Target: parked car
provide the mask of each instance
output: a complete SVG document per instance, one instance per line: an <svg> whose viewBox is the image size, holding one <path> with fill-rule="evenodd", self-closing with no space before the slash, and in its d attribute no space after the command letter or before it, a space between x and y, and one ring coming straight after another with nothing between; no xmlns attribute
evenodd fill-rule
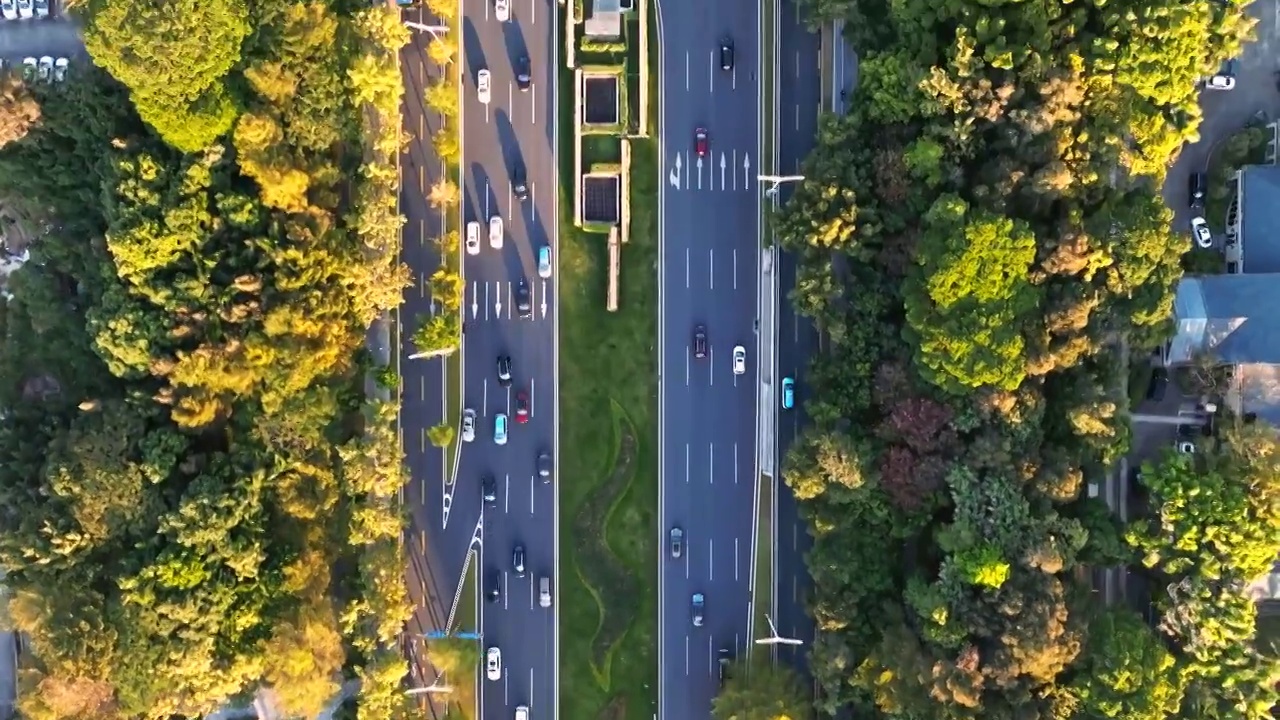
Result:
<svg viewBox="0 0 1280 720"><path fill-rule="evenodd" d="M794 379L790 377L785 377L782 382L782 407L786 410L791 410L794 406Z"/></svg>
<svg viewBox="0 0 1280 720"><path fill-rule="evenodd" d="M465 246L467 254L472 255L479 255L481 247L479 235L480 233L480 223L476 221L469 221L467 224Z"/></svg>
<svg viewBox="0 0 1280 720"><path fill-rule="evenodd" d="M496 249L502 249L504 242L504 223L500 215L493 215L489 221L489 243L491 248Z"/></svg>
<svg viewBox="0 0 1280 720"><path fill-rule="evenodd" d="M720 66L723 71L732 71L734 66L734 42L731 37L726 36L721 39L719 51L720 58Z"/></svg>
<svg viewBox="0 0 1280 720"><path fill-rule="evenodd" d="M483 104L489 104L491 100L491 72L487 69L480 69L477 74L477 93L479 101Z"/></svg>
<svg viewBox="0 0 1280 720"><path fill-rule="evenodd" d="M552 274L551 255L551 249L549 245L544 245L539 248L538 257L538 273L540 277L546 279L550 278Z"/></svg>
<svg viewBox="0 0 1280 720"><path fill-rule="evenodd" d="M692 625L696 627L701 627L704 623L705 598L702 593L695 593L692 595L691 606Z"/></svg>
<svg viewBox="0 0 1280 720"><path fill-rule="evenodd" d="M507 416L503 413L499 413L495 415L494 434L494 442L498 445L506 445L508 438L508 421Z"/></svg>
<svg viewBox="0 0 1280 720"><path fill-rule="evenodd" d="M462 441L467 443L475 441L476 412L472 409L468 408L463 411L461 427L461 431Z"/></svg>
<svg viewBox="0 0 1280 720"><path fill-rule="evenodd" d="M1222 64L1218 72L1208 78L1205 83L1205 88L1213 90L1221 90L1225 91L1234 89L1236 82L1236 78L1238 63L1235 59L1229 59Z"/></svg>
<svg viewBox="0 0 1280 720"><path fill-rule="evenodd" d="M1176 444L1177 452L1187 454L1194 454L1196 451L1196 447L1194 442L1187 440L1179 440Z"/></svg>
<svg viewBox="0 0 1280 720"><path fill-rule="evenodd" d="M517 57L515 64L515 71L517 87L522 92L530 91L532 80L530 64L530 58L526 55L521 55Z"/></svg>
<svg viewBox="0 0 1280 720"><path fill-rule="evenodd" d="M1188 189L1189 207L1194 208L1198 208L1203 207L1205 200L1207 189L1207 174L1202 172L1193 172L1189 174Z"/></svg>
<svg viewBox="0 0 1280 720"><path fill-rule="evenodd" d="M34 15L34 5L33 0L17 0L18 4L18 13L20 18L25 19L31 19Z"/></svg>
<svg viewBox="0 0 1280 720"><path fill-rule="evenodd" d="M698 325L694 327L693 342L693 349L694 357L698 359L706 358L707 352L707 333L705 325Z"/></svg>
<svg viewBox="0 0 1280 720"><path fill-rule="evenodd" d="M670 554L673 559L677 559L682 556L684 531L679 527L672 527L670 531Z"/></svg>
<svg viewBox="0 0 1280 720"><path fill-rule="evenodd" d="M500 22L507 22L510 18L510 5L509 0L495 0L495 17Z"/></svg>
<svg viewBox="0 0 1280 720"><path fill-rule="evenodd" d="M1167 369L1162 367L1158 367L1153 369L1151 377L1146 390L1146 399L1157 402L1163 400L1169 381L1169 375Z"/></svg>
<svg viewBox="0 0 1280 720"><path fill-rule="evenodd" d="M499 648L495 646L487 648L486 657L486 676L489 681L497 681L501 679L502 673L502 667L501 654Z"/></svg>
<svg viewBox="0 0 1280 720"><path fill-rule="evenodd" d="M35 81L38 73L38 62L36 58L32 57L27 57L23 59L22 76L25 82L30 83Z"/></svg>
<svg viewBox="0 0 1280 720"><path fill-rule="evenodd" d="M37 76L39 81L44 82L51 82L53 78L54 60L51 56L43 56L39 59L38 66L38 71Z"/></svg>
<svg viewBox="0 0 1280 720"><path fill-rule="evenodd" d="M733 348L732 358L733 372L736 375L744 375L746 366L746 351L743 345L738 345Z"/></svg>
<svg viewBox="0 0 1280 720"><path fill-rule="evenodd" d="M1196 243L1198 247L1207 249L1213 246L1212 232L1208 226L1206 220L1202 217L1197 216L1192 218L1191 223L1191 229Z"/></svg>
<svg viewBox="0 0 1280 720"><path fill-rule="evenodd" d="M34 0L34 12L36 17L41 18L45 18L49 16L50 12L49 0Z"/></svg>
<svg viewBox="0 0 1280 720"><path fill-rule="evenodd" d="M2 15L5 20L13 20L18 19L18 12L16 0L0 0L0 15Z"/></svg>

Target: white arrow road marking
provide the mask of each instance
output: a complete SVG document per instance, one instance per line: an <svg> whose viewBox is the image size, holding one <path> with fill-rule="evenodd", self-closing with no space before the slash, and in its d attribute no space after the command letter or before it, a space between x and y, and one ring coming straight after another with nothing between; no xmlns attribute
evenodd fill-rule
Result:
<svg viewBox="0 0 1280 720"><path fill-rule="evenodd" d="M495 282L495 319L501 319L501 311L502 307L501 296L502 295L500 282Z"/></svg>
<svg viewBox="0 0 1280 720"><path fill-rule="evenodd" d="M726 155L722 150L721 160L720 162L721 190L725 189L725 172L727 164Z"/></svg>
<svg viewBox="0 0 1280 720"><path fill-rule="evenodd" d="M472 316L473 320L476 319L479 307L478 294L477 282L473 280L472 289L472 304L471 302Z"/></svg>
<svg viewBox="0 0 1280 720"><path fill-rule="evenodd" d="M541 313L541 316L545 319L547 311L547 285L545 279L542 283Z"/></svg>
<svg viewBox="0 0 1280 720"><path fill-rule="evenodd" d="M675 158L674 169L669 172L669 181L672 186L673 187L678 190L681 188L681 173L682 165L681 154L677 153Z"/></svg>
<svg viewBox="0 0 1280 720"><path fill-rule="evenodd" d="M696 159L696 163L698 174L698 182L697 189L702 190L702 168L703 164L702 157L700 156Z"/></svg>

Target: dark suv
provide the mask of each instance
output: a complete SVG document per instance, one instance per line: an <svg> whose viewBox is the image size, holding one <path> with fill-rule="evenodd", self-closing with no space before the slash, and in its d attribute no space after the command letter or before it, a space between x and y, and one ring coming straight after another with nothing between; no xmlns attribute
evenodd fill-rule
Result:
<svg viewBox="0 0 1280 720"><path fill-rule="evenodd" d="M530 289L527 282L524 278L520 278L517 285L516 292L516 301L517 309L521 317L531 317L532 313L532 307Z"/></svg>
<svg viewBox="0 0 1280 720"><path fill-rule="evenodd" d="M695 327L693 341L693 347L694 357L700 359L705 358L707 354L707 333L704 325L699 325Z"/></svg>
<svg viewBox="0 0 1280 720"><path fill-rule="evenodd" d="M511 174L514 194L517 199L523 202L527 200L529 196L525 166L520 160L516 160L513 165Z"/></svg>
<svg viewBox="0 0 1280 720"><path fill-rule="evenodd" d="M1194 208L1203 207L1205 200L1207 188L1207 174L1200 172L1194 172L1189 175L1188 187L1189 207Z"/></svg>
<svg viewBox="0 0 1280 720"><path fill-rule="evenodd" d="M732 38L725 36L720 43L720 66L723 71L732 71L734 66L734 43Z"/></svg>
<svg viewBox="0 0 1280 720"><path fill-rule="evenodd" d="M522 92L530 90L531 82L530 58L526 55L520 55L517 59L515 65L517 86Z"/></svg>
<svg viewBox="0 0 1280 720"><path fill-rule="evenodd" d="M502 387L509 387L512 382L512 363L510 355L502 355L497 358L497 371L499 382Z"/></svg>

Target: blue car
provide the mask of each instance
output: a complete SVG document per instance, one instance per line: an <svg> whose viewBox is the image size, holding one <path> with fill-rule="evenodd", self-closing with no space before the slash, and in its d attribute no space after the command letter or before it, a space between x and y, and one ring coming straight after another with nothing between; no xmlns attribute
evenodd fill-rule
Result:
<svg viewBox="0 0 1280 720"><path fill-rule="evenodd" d="M498 445L504 445L507 443L508 423L507 416L503 413L499 413L495 415L494 434L494 442Z"/></svg>
<svg viewBox="0 0 1280 720"><path fill-rule="evenodd" d="M794 379L790 377L785 377L782 382L782 408L788 410L793 409L794 405Z"/></svg>
<svg viewBox="0 0 1280 720"><path fill-rule="evenodd" d="M540 277L545 279L550 278L552 273L551 256L551 247L543 245L539 250L538 257L538 273Z"/></svg>

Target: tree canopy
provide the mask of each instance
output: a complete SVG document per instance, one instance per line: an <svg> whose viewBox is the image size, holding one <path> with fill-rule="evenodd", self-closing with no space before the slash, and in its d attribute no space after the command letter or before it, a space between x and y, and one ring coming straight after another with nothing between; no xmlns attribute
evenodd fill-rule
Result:
<svg viewBox="0 0 1280 720"><path fill-rule="evenodd" d="M1234 644L1249 648L1248 602L1235 586L1219 599L1216 619L1182 599L1165 612L1162 638L1129 610L1101 608L1088 591L1084 563L1119 563L1146 556L1175 597L1209 599L1209 573L1231 563L1254 570L1276 558L1276 526L1247 520L1255 490L1234 489L1217 502L1217 489L1240 471L1189 483L1176 465L1148 480L1170 499L1157 521L1125 531L1084 488L1127 450L1129 435L1120 353L1143 354L1164 340L1186 239L1175 232L1157 191L1179 146L1197 135L1197 80L1237 53L1252 28L1239 3L1033 2L803 0L811 22L840 19L860 58L859 81L843 115L820 118L818 147L806 160L793 196L774 220L781 243L799 259L792 305L813 319L826 341L808 369L810 428L797 440L781 468L815 539L807 561L815 586L810 608L819 629L808 663L822 688L818 711L845 709L904 718L1154 718L1210 713L1220 720L1261 720L1267 669L1246 650L1207 656L1179 635L1225 636L1219 625L1235 627ZM1193 538L1213 538L1202 551Z"/></svg>
<svg viewBox="0 0 1280 720"><path fill-rule="evenodd" d="M218 1L208 4L101 3L88 9L86 41L99 66L34 91L40 110L0 148L0 189L50 229L31 246L33 260L8 278L11 298L0 313L0 511L5 519L0 548L13 624L31 638L35 655L20 668L19 712L32 720L196 717L269 687L284 714L313 717L350 677L361 679L361 719L391 720L405 713L398 636L408 611L397 495L404 476L392 404L364 398L375 368L362 345L371 320L398 302L406 274L398 263L395 156L399 146L399 80L394 59L405 37L395 11L318 2ZM346 70L357 59L367 68L361 75Z"/></svg>

